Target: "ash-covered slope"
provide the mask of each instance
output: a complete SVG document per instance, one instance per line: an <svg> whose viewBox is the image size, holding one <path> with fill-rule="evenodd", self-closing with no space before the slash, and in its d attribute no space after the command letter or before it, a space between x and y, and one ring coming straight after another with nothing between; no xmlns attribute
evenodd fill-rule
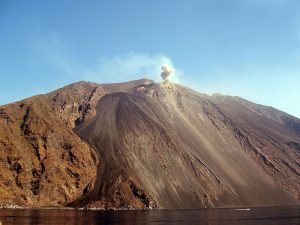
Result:
<svg viewBox="0 0 300 225"><path fill-rule="evenodd" d="M299 150L292 147L290 143L300 143L300 132L293 127L262 114L249 110L242 100L233 102L231 98L219 96L212 97L200 94L183 87L167 83L163 85L153 84L141 86L130 93L116 93L104 96L97 104L97 112L95 117L75 129L76 133L95 149L99 160L96 183L93 192L83 198L83 202L96 206L117 206L132 205L136 207L145 206L172 208L191 208L221 206L246 206L294 204L299 201ZM252 103L248 103L253 107L262 108Z"/></svg>
<svg viewBox="0 0 300 225"><path fill-rule="evenodd" d="M103 85L85 82L78 82L44 95L35 96L25 100L0 107L0 202L30 206L70 206L125 207L130 206L136 208L153 207L176 208L190 208L224 206L286 205L299 204L300 121L296 118L272 108L258 105L239 98L216 95L210 96L198 93L184 87L168 83L156 84L149 80L143 79L124 83Z"/></svg>

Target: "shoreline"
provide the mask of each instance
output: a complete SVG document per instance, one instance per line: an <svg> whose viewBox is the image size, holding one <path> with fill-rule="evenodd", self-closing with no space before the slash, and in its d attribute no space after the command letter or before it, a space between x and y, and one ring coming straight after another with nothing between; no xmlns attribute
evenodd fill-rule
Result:
<svg viewBox="0 0 300 225"><path fill-rule="evenodd" d="M223 209L230 210L245 211L249 211L253 209L259 208L282 207L300 207L300 204L294 205L285 205L263 206L253 206L221 207L204 208L184 209L178 209L156 208L150 208L138 209L131 207L125 207L119 208L111 207L107 208L85 207L78 208L74 207L28 207L10 204L8 203L0 203L0 209L24 210L51 210L66 211L70 210L81 211L146 211L167 210L206 210L219 209L217 210Z"/></svg>

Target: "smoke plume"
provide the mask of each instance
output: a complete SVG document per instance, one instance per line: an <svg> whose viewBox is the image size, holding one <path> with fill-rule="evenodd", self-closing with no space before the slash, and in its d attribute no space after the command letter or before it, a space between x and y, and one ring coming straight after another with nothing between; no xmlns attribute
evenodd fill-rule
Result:
<svg viewBox="0 0 300 225"><path fill-rule="evenodd" d="M171 74L173 70L172 69L169 65L164 65L163 67L162 65L162 69L161 67L162 71L161 76L164 81L168 81L168 79Z"/></svg>

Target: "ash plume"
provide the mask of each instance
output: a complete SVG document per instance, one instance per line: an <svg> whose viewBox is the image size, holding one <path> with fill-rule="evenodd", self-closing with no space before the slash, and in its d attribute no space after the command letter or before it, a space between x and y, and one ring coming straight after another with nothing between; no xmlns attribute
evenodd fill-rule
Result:
<svg viewBox="0 0 300 225"><path fill-rule="evenodd" d="M171 67L169 65L165 65L161 67L162 71L161 76L163 80L164 81L168 81L169 76L170 76L173 71Z"/></svg>

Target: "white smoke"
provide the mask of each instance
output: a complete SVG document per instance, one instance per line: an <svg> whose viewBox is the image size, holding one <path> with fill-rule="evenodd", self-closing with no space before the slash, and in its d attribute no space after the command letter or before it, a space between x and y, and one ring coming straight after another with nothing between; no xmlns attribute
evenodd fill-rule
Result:
<svg viewBox="0 0 300 225"><path fill-rule="evenodd" d="M146 78L151 79L157 82L161 81L161 69L162 65L168 65L172 70L172 76L168 76L168 80L172 82L179 83L180 78L183 73L174 66L172 59L164 54L159 53L155 54L139 53L132 52L125 54L121 55L110 58L102 58L99 62L97 66L91 69L87 70L84 74L87 80L101 83L108 82L119 82L133 80L142 78Z"/></svg>

